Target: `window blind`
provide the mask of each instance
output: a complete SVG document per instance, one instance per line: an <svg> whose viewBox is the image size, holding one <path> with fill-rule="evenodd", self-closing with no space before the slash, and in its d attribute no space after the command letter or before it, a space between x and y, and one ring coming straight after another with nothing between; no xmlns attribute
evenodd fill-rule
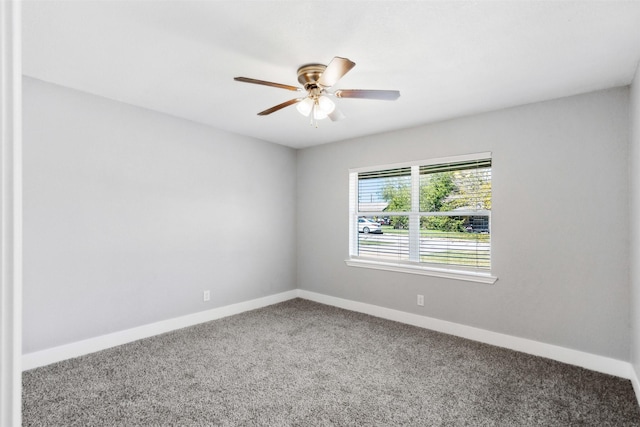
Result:
<svg viewBox="0 0 640 427"><path fill-rule="evenodd" d="M352 220L368 224L372 222L379 226L359 227L350 228L358 235L353 237L355 255L385 261L413 262L425 265L444 266L448 268L484 271L491 269L491 158L470 159L466 156L458 162L455 158L445 162L420 162L408 167L388 168L357 173L357 201Z"/></svg>
<svg viewBox="0 0 640 427"><path fill-rule="evenodd" d="M411 168L397 168L377 171L358 173L358 211L368 212L399 211L406 211L410 209L410 204ZM392 198L389 194L395 194L397 193L399 197Z"/></svg>

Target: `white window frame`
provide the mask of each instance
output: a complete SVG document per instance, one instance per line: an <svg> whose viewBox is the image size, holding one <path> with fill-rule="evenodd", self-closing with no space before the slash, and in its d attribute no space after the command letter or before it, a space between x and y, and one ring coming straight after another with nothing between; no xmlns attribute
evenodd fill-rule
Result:
<svg viewBox="0 0 640 427"><path fill-rule="evenodd" d="M419 175L421 166L486 159L492 158L491 151L471 154L431 159L419 161L381 165L369 167L349 169L349 257L345 262L348 266L423 275L468 281L489 284L495 283L498 278L492 274L492 271L484 271L476 269L467 269L461 266L449 265L436 266L419 261L420 231L420 213L419 204L420 182ZM384 212L390 215L400 215L409 217L409 261L389 261L358 255L358 217L363 216L379 216L381 212L367 212L358 210L358 173L411 167L411 212Z"/></svg>

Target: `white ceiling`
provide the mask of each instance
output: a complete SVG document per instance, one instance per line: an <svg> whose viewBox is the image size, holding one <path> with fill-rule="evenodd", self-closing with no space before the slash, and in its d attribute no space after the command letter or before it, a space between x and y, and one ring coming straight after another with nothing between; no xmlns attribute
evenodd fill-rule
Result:
<svg viewBox="0 0 640 427"><path fill-rule="evenodd" d="M203 123L221 129L293 147L300 148L496 109L630 84L640 58L640 1L231 1L27 1L23 3L23 74L101 96ZM298 86L296 68L307 63L327 63L335 56L347 57L358 64L333 88L338 89L398 89L402 96L396 101L341 99L336 101L347 119L337 122L322 120L316 130L292 106L261 118L255 113L299 95L282 89L236 82L232 77L243 76Z"/></svg>

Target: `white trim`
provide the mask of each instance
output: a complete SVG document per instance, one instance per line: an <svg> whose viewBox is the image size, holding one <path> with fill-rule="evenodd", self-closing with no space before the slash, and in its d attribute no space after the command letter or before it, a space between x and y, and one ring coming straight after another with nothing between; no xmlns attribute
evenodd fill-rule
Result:
<svg viewBox="0 0 640 427"><path fill-rule="evenodd" d="M558 361L596 371L632 380L632 367L629 362L535 341L442 320L363 303L325 295L303 290L298 290L299 297L313 301L390 320L395 321L477 341ZM637 377L634 386L638 397Z"/></svg>
<svg viewBox="0 0 640 427"><path fill-rule="evenodd" d="M349 254L357 253L358 243L358 217L356 214L357 209L358 191L357 173L349 173L349 223Z"/></svg>
<svg viewBox="0 0 640 427"><path fill-rule="evenodd" d="M420 216L419 212L420 202L420 166L414 164L411 168L411 211L409 215L409 260L412 262L420 262Z"/></svg>
<svg viewBox="0 0 640 427"><path fill-rule="evenodd" d="M415 161L406 162L363 167L351 168L349 169L349 173L371 172L375 171L411 167L418 164L422 166L433 165L443 163L459 162L486 159L492 158L492 152L483 152L479 153L475 153L452 156Z"/></svg>
<svg viewBox="0 0 640 427"><path fill-rule="evenodd" d="M344 261L348 266L405 273L431 276L479 283L494 284L499 278L488 273L484 273L460 270L446 269L441 269L419 265L384 262L373 260L358 259L353 257Z"/></svg>
<svg viewBox="0 0 640 427"><path fill-rule="evenodd" d="M0 145L0 221L1 225L0 270L0 426L21 426L21 352L22 340L21 336L22 322L22 132L21 9L21 0L0 1Z"/></svg>
<svg viewBox="0 0 640 427"><path fill-rule="evenodd" d="M23 369L27 370L106 349L171 331L222 318L271 305L298 297L297 289L281 293L200 312L125 330L60 346L26 354L22 356Z"/></svg>
<svg viewBox="0 0 640 427"><path fill-rule="evenodd" d="M632 384L638 404L640 405L640 383L638 379L637 374L634 368L633 364L630 364L630 380Z"/></svg>

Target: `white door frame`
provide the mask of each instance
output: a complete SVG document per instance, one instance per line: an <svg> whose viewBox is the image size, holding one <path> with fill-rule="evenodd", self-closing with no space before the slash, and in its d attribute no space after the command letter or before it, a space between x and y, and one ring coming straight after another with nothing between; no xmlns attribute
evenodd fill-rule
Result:
<svg viewBox="0 0 640 427"><path fill-rule="evenodd" d="M21 0L0 0L0 163L0 242L0 422L0 426L21 426L21 401L22 291L22 76L21 35Z"/></svg>

